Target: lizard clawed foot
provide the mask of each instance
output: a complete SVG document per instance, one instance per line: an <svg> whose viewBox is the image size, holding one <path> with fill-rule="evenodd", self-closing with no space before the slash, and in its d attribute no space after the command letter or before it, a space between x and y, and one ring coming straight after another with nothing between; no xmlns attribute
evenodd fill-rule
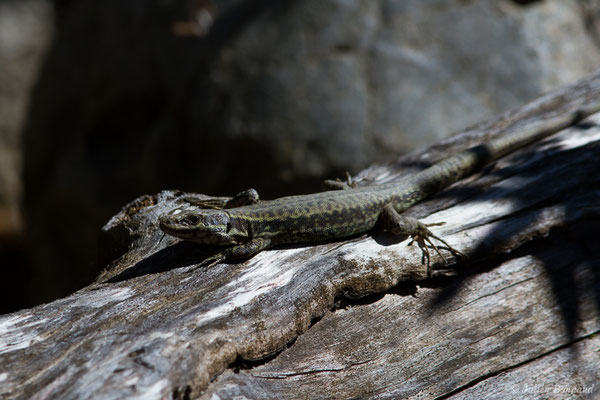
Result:
<svg viewBox="0 0 600 400"><path fill-rule="evenodd" d="M433 238L444 245L446 249L456 256L465 257L465 255L451 246L446 241L432 233L428 228L428 226L436 226L443 225L444 222L425 224L418 222L416 229L412 232L410 246L416 241L423 254L422 263L426 261L429 277L433 276L431 269L431 257L428 246L432 247L444 262L445 264L449 264L448 261L441 252L437 245L431 241Z"/></svg>
<svg viewBox="0 0 600 400"><path fill-rule="evenodd" d="M364 179L354 180L348 172L346 172L346 180L344 181L338 178L334 180L326 180L321 184L325 190L347 190L352 189L357 187L359 182Z"/></svg>
<svg viewBox="0 0 600 400"><path fill-rule="evenodd" d="M432 247L447 265L449 263L443 255L438 247L431 239L434 239L441 243L454 255L464 257L464 254L450 246L446 241L432 233L427 227L443 225L444 222L425 224L412 217L404 216L396 212L392 204L388 204L384 207L380 217L385 228L394 234L401 235L409 235L412 239L409 245L415 242L418 244L423 254L422 263L427 263L428 275L431 276L430 266L431 262L431 257L428 246Z"/></svg>
<svg viewBox="0 0 600 400"><path fill-rule="evenodd" d="M352 177L349 172L346 171L346 179L345 184L351 188L356 188L358 183L358 181L355 181Z"/></svg>

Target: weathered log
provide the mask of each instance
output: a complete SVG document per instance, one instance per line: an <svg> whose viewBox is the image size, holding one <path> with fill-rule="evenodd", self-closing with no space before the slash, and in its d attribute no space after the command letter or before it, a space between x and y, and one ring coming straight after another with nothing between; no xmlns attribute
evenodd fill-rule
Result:
<svg viewBox="0 0 600 400"><path fill-rule="evenodd" d="M118 399L123 398L306 398L484 398L537 395L553 390L585 394L598 392L600 305L600 258L596 253L600 223L600 114L502 159L478 175L460 182L408 212L428 222L447 222L433 230L470 257L450 266L434 255L432 268L444 277L429 279L419 247L377 231L347 240L266 251L245 262L195 268L210 250L163 235L157 227L156 217L174 207L205 198L199 195L168 191L134 200L104 227L103 262L108 266L95 283L64 299L0 317L0 395L4 398ZM370 168L357 176L369 183L380 183L410 173L475 143L578 109L580 105L600 96L600 73L578 84L562 89L425 151L402 158L395 164Z"/></svg>

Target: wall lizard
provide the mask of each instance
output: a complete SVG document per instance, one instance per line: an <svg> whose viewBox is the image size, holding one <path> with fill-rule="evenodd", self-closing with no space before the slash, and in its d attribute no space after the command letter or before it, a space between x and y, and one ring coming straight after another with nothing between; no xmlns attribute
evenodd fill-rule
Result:
<svg viewBox="0 0 600 400"><path fill-rule="evenodd" d="M481 169L484 165L509 153L561 130L600 110L600 100L593 100L574 111L566 113L527 128L506 134L461 152L412 175L401 178L398 182L353 188L350 182L328 181L328 187L332 190L311 194L284 197L268 201L259 201L256 191L250 189L237 195L221 207L188 211L178 208L160 217L159 224L162 231L170 235L202 244L225 246L223 251L205 260L201 265L211 265L248 258L263 250L282 244L308 244L343 238L371 230L379 220L385 229L394 234L411 236L420 246L429 266L428 244L445 260L431 239L439 240L453 255L463 255L430 231L426 225L401 213L419 201L440 191L455 182Z"/></svg>

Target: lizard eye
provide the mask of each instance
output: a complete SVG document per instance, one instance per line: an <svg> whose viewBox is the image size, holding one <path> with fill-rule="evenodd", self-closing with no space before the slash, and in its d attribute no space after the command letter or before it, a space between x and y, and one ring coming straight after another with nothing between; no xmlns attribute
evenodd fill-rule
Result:
<svg viewBox="0 0 600 400"><path fill-rule="evenodd" d="M186 217L185 217L182 222L183 222L187 225L197 225L200 221L200 217L196 215L191 215Z"/></svg>

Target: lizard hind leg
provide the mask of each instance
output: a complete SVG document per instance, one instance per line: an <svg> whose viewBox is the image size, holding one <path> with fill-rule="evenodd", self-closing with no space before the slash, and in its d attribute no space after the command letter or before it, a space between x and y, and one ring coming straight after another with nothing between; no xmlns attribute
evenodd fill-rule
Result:
<svg viewBox="0 0 600 400"><path fill-rule="evenodd" d="M441 225L444 223L425 224L414 218L401 215L393 208L392 204L388 204L383 209L380 218L385 229L395 235L408 235L413 239L409 244L416 242L419 246L423 254L423 262L426 260L429 275L431 275L430 266L430 254L428 245L433 248L446 264L449 262L443 255L438 247L432 240L432 238L443 244L453 255L464 256L464 254L450 246L446 241L432 233L427 227Z"/></svg>

